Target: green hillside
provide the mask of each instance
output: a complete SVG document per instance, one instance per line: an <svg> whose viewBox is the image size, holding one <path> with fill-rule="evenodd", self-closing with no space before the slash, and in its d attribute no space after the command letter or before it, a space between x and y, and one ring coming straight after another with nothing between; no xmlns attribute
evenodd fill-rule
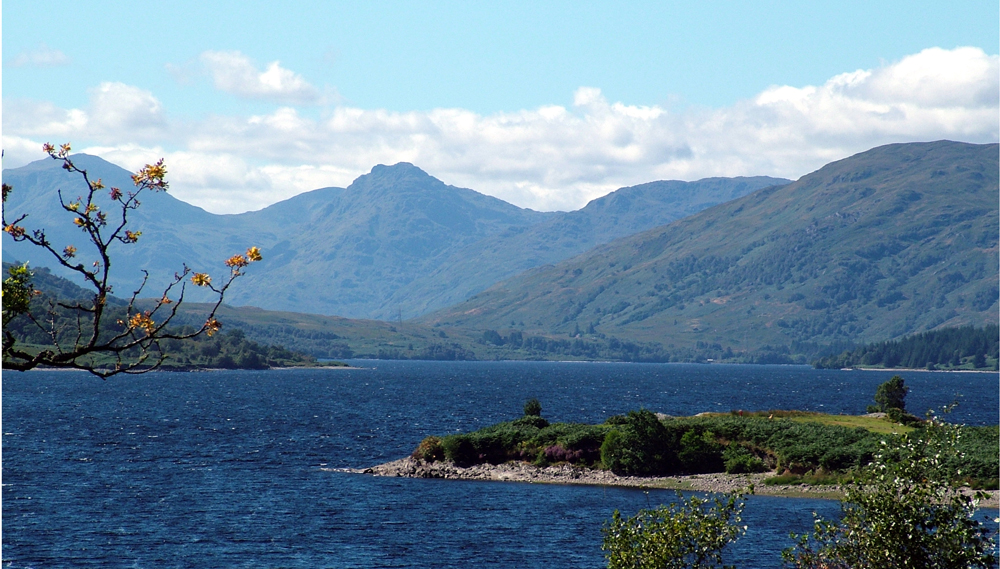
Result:
<svg viewBox="0 0 1000 569"><path fill-rule="evenodd" d="M185 340L165 339L159 345L167 358L159 368L163 370L184 370L214 368L237 369L267 369L271 367L306 366L319 365L315 357L274 345L262 345L250 339L239 329L234 328L223 333L212 336L205 334ZM79 302L85 306L94 301L93 293L51 273L46 267L30 268L32 274L31 287L39 293L31 299L31 313L35 315L36 322L22 313L5 325L4 333L10 332L17 341L17 345L32 354L53 347L49 324L50 319L54 319L58 342L63 346L71 346L79 342L77 312L68 310L58 303ZM126 318L127 301L110 295L106 301L109 308L102 319L102 329L105 334L121 332L122 328L120 321ZM174 332L192 333L205 319L202 315L200 319L187 318L187 329L178 318L170 329ZM98 367L112 367L116 362L110 354L98 354L83 359L88 363ZM151 361L157 360L161 353L153 349L149 352ZM3 274L7 275L11 263L3 263ZM151 300L139 304L152 304Z"/></svg>
<svg viewBox="0 0 1000 569"><path fill-rule="evenodd" d="M458 302L528 268L560 261L610 240L667 223L704 208L786 180L770 178L716 178L694 182L656 182L619 190L575 212L542 213L523 209L471 190L450 186L408 163L376 167L346 188L324 188L302 194L258 211L234 215L215 215L161 193L144 196L142 206L131 214L131 229L143 232L138 244L115 248L112 277L117 290L134 290L146 269L150 273L149 296L155 295L184 264L200 272L219 273L225 258L257 245L264 257L230 294L232 303L269 309L390 320L413 317ZM83 192L82 180L63 171L56 162L47 159L3 172L5 182L15 188L6 205L7 211L28 213L27 228L45 227L57 250L68 244L80 245L81 235L58 208L57 189L69 200ZM131 188L128 172L97 157L76 154L73 161L110 187ZM3 235L4 260L29 260L34 267L51 264L51 259ZM191 290L191 300L208 300L196 290Z"/></svg>
<svg viewBox="0 0 1000 569"><path fill-rule="evenodd" d="M262 310L257 308L222 305L217 314L225 330L239 330L247 339L265 345L283 346L321 358L453 360L582 360L659 362L674 361L699 361L711 356L708 351L699 349L664 351L659 344L636 342L609 337L599 338L556 338L544 335L527 335L514 331L502 336L491 330L486 332L446 326L429 326L408 321L394 322L355 319L300 313ZM185 303L175 322L193 325L203 322L210 305Z"/></svg>
<svg viewBox="0 0 1000 569"><path fill-rule="evenodd" d="M394 316L393 307L410 306L407 316L418 315L463 301L501 280L512 277L530 268L559 262L616 239L669 223L717 204L732 200L764 187L788 184L790 180L762 177L710 178L693 182L661 181L623 188L590 202L580 210L557 214L546 220L526 228L509 229L497 235L459 249L440 259L430 271L417 277L405 287L401 288L384 302L382 312Z"/></svg>
<svg viewBox="0 0 1000 569"><path fill-rule="evenodd" d="M716 351L821 354L859 343L885 340L940 327L997 323L998 269L998 146L943 142L886 145L831 164L787 186L768 188L662 227L611 243L553 266L535 269L495 286L468 301L419 319L420 323L561 337L599 338L605 336L661 344L666 351L697 348Z"/></svg>

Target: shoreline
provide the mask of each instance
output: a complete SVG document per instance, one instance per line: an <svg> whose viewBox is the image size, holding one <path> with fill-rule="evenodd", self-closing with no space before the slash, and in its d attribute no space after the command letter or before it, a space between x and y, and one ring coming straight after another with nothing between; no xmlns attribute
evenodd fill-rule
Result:
<svg viewBox="0 0 1000 569"><path fill-rule="evenodd" d="M920 372L943 373L979 373L998 374L1000 371L996 370L961 369L953 369L931 370L923 368L884 368L862 367L852 367L850 368L840 368L841 371L858 371L903 372Z"/></svg>
<svg viewBox="0 0 1000 569"><path fill-rule="evenodd" d="M755 490L754 495L763 496L839 500L844 496L841 487L834 485L764 485L764 479L774 476L773 472L749 474L735 474L717 473L655 477L620 476L608 471L563 464L539 467L523 462L510 462L498 465L482 464L461 468L447 461L428 462L408 457L368 468L322 469L383 477L426 478L545 484L559 484L620 487L642 489L656 489L722 493L745 489L752 484ZM988 497L980 504L980 508L998 508L1000 491L986 491Z"/></svg>

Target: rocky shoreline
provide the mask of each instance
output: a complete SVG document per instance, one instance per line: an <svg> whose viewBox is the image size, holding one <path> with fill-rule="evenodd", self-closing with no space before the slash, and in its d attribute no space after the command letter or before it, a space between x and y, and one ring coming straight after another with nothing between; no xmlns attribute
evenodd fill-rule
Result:
<svg viewBox="0 0 1000 569"><path fill-rule="evenodd" d="M709 492L729 492L745 489L753 484L756 495L821 499L840 499L843 495L840 487L831 485L764 485L763 481L774 473L740 474L714 473L710 474L658 477L620 476L608 471L563 464L540 467L524 462L512 462L496 465L484 464L467 467L460 467L448 461L427 462L408 457L364 469L342 469L343 471L374 476L512 482L548 484L570 484ZM998 504L998 491L990 491L988 499L980 505L985 508L996 508Z"/></svg>
<svg viewBox="0 0 1000 569"><path fill-rule="evenodd" d="M448 461L427 462L409 457L368 468L347 470L355 473L389 477L426 478L554 484L568 484L673 489L692 491L725 492L744 489L753 483L757 494L770 495L804 496L820 498L839 498L839 487L764 486L761 481L772 474L713 474L661 477L620 476L608 471L563 464L540 467L524 462L510 462L497 465L483 464L466 467L460 467Z"/></svg>

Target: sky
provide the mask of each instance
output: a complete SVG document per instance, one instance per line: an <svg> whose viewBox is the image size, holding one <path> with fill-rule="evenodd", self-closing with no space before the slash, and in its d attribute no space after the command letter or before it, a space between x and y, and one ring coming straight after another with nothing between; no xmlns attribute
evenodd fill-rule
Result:
<svg viewBox="0 0 1000 569"><path fill-rule="evenodd" d="M346 186L378 164L412 163L448 184L470 188L537 211L571 210L620 187L656 180L765 175L796 179L826 164L882 144L947 139L986 144L1000 139L1000 6L992 1L699 2L396 2L50 1L9 0L2 5L3 168L14 168L42 158L41 144L71 142L75 151L98 155L130 170L165 157L174 196L218 214L255 210L318 187Z"/></svg>

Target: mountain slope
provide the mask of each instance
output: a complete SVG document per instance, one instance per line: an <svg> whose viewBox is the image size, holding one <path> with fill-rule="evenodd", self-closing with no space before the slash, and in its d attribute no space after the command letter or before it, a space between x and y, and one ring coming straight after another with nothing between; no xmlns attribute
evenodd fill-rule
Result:
<svg viewBox="0 0 1000 569"><path fill-rule="evenodd" d="M415 167L405 163L390 167L376 166L370 174L360 177L346 189L316 204L298 225L288 227L281 240L263 249L265 261L252 272L232 299L234 303L262 306L270 309L339 314L356 317L372 314L382 300L435 267L439 258L449 252L512 228L524 228L545 219L551 215L527 210L470 190L448 186ZM393 312L383 311L375 316L391 319ZM265 217L282 203L258 213Z"/></svg>
<svg viewBox="0 0 1000 569"><path fill-rule="evenodd" d="M558 214L545 221L527 228L515 228L455 251L448 257L441 260L433 271L419 277L388 299L384 306L386 311L395 306L414 306L418 314L460 302L502 280L534 267L558 262L613 240L672 222L717 204L737 198L764 187L788 184L789 180L766 177L746 178L710 178L694 182L661 181L623 188L590 202L580 210Z"/></svg>
<svg viewBox="0 0 1000 569"><path fill-rule="evenodd" d="M200 272L224 273L223 260L255 244L265 256L230 291L227 302L278 310L397 320L401 314L408 318L457 302L525 269L564 259L610 239L662 224L694 211L782 180L766 178L714 179L693 183L659 182L619 190L574 213L537 213L473 191L446 185L407 162L392 166L377 166L346 188L324 188L302 194L261 210L235 215L215 215L175 199L168 193L150 194L131 215L132 229L144 232L136 246L115 246L113 272L117 294L126 295L139 286L143 268L151 275L146 294L155 295L184 264ZM27 228L44 227L59 250L67 244L77 244L83 257L82 235L57 208L56 191L61 188L69 200L84 192L81 177L64 172L57 162L48 159L3 172L5 182L14 186L7 212L30 212ZM76 154L73 161L110 187L131 188L130 173L97 157ZM29 261L35 266L52 266L52 261L29 246L14 243L4 234L3 259ZM198 290L189 290L189 300L202 300ZM71 276L54 266L55 274Z"/></svg>
<svg viewBox="0 0 1000 569"><path fill-rule="evenodd" d="M483 329L515 328L533 334L591 334L662 343L665 347L716 346L755 351L767 345L804 349L801 345L880 341L941 326L984 325L997 322L998 270L998 146L943 142L886 145L831 164L787 186L767 188L652 231L616 241L552 267L541 267L499 284L461 304L423 317L419 322Z"/></svg>
<svg viewBox="0 0 1000 569"><path fill-rule="evenodd" d="M111 249L116 294L126 297L141 283L141 268L150 272L149 296L155 295L184 264L200 271L220 272L227 256L245 250L254 233L243 226L176 199L168 192L142 194L141 207L130 212L130 228L143 233L136 245L114 244ZM57 250L72 244L79 248L79 260L88 265L92 260L86 237L59 206L57 191L61 191L65 201L72 201L86 192L86 186L79 174L67 173L55 160L43 159L20 168L3 171L3 182L14 187L4 207L10 221L13 214L28 213L29 217L21 224L30 230L43 227ZM81 154L72 156L78 168L87 169L93 180L101 179L107 188L117 187L125 191L134 189L130 172L96 157ZM48 266L59 276L76 277L58 266L48 253L26 243L16 243L5 233L3 239L3 261L26 261L35 267ZM105 190L97 195L97 203L103 211L115 212ZM197 290L189 291L192 298L198 298Z"/></svg>

